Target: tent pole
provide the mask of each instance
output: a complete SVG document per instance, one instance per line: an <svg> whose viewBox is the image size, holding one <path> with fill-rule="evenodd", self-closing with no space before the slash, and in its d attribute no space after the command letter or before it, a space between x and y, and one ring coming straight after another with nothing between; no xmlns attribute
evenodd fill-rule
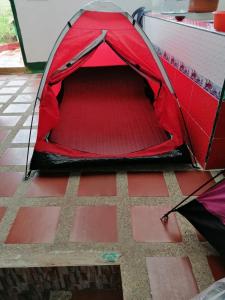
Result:
<svg viewBox="0 0 225 300"><path fill-rule="evenodd" d="M219 118L222 105L225 99L225 81L224 79L223 86L221 91L221 95L219 101L218 107L214 121L213 129L212 130L210 139L208 149L205 160L206 164L208 162L209 158L212 148L213 141L215 137L215 134Z"/></svg>
<svg viewBox="0 0 225 300"><path fill-rule="evenodd" d="M184 126L185 131L187 136L187 138L189 142L192 154L191 156L192 158L192 164L193 168L197 169L198 167L197 165L197 161L194 155L193 147L190 136L187 126L184 116L184 115L179 102L177 97L176 97L179 108L181 115Z"/></svg>
<svg viewBox="0 0 225 300"><path fill-rule="evenodd" d="M213 180L225 172L225 169L224 169L218 173L214 176L204 183L199 187L196 189L184 199L170 210L159 219L164 223L167 223L169 215L173 212L176 211L177 208L185 202L192 196L197 192L200 190ZM208 190L214 187L219 183L224 180L225 180L225 178L222 179L222 180L218 182L214 185L208 189L206 190Z"/></svg>
<svg viewBox="0 0 225 300"><path fill-rule="evenodd" d="M28 145L27 152L26 161L25 174L24 179L25 181L29 179L31 174L31 171L30 168L28 172L29 159L30 147L31 141L31 137L33 125L34 115L37 102L38 98L39 99L37 96L36 98L33 109L31 121L29 133Z"/></svg>

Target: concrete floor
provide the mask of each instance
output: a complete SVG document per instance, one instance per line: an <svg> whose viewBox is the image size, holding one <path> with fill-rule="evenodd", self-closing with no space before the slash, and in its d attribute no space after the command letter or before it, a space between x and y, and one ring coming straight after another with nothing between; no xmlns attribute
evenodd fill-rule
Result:
<svg viewBox="0 0 225 300"><path fill-rule="evenodd" d="M97 175L71 173L49 178L36 176L26 182L22 181L23 176L30 119L35 95L40 79L40 75L19 75L15 76L0 76L0 192L0 267L57 266L92 265L119 264L121 269L124 299L129 300L169 299L174 300L189 299L197 293L210 285L214 280L225 276L225 269L221 260L212 248L181 215L171 216L167 226L163 226L159 219L162 214L211 176L210 172L186 170L174 171L168 170L145 173L124 173ZM34 128L37 128L37 108ZM34 143L36 131L34 129L32 141Z"/></svg>
<svg viewBox="0 0 225 300"><path fill-rule="evenodd" d="M8 68L12 67L17 68L23 68L24 66L21 50L22 49L18 48L13 50L8 50L0 52L0 68Z"/></svg>

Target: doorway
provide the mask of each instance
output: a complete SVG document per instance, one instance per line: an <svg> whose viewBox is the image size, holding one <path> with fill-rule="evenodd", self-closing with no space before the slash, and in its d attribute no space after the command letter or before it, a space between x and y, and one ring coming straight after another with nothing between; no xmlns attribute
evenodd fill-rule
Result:
<svg viewBox="0 0 225 300"><path fill-rule="evenodd" d="M17 69L24 68L24 64L20 47L17 34L17 31L12 11L11 6L9 0L0 0L0 73L2 73L9 68L9 72L12 68Z"/></svg>

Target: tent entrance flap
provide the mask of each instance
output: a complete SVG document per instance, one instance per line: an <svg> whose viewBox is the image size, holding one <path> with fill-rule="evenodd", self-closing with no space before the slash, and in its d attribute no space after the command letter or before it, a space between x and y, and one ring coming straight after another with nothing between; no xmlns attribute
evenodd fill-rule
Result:
<svg viewBox="0 0 225 300"><path fill-rule="evenodd" d="M95 49L101 44L104 42L107 32L107 30L102 30L100 35L93 41L71 59L65 63L55 71L54 72L51 76L50 84L53 84L59 81L64 79L65 77L70 75L71 73L75 71L78 66L79 68L79 62L85 57L89 54L92 54Z"/></svg>
<svg viewBox="0 0 225 300"><path fill-rule="evenodd" d="M62 99L60 101L60 120L57 125L52 131L50 137L50 141L71 149L92 153L107 155L121 155L137 151L160 144L168 140L169 136L166 133L159 125L149 98L145 94L145 80L128 66L114 66L112 67L81 68L64 80L64 91Z"/></svg>

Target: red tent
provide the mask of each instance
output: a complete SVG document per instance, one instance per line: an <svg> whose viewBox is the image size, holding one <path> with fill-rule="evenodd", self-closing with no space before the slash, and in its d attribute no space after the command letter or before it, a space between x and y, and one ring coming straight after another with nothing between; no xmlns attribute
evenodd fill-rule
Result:
<svg viewBox="0 0 225 300"><path fill-rule="evenodd" d="M142 30L129 15L108 2L93 2L78 12L66 25L58 39L50 55L39 89L37 97L40 102L38 133L33 156L31 162L30 169L45 169L75 167L81 164L104 162L127 161L131 162L135 159L171 158L175 156L182 157L182 151L178 150L184 143L182 124L179 107L175 94L165 70L151 43Z"/></svg>

